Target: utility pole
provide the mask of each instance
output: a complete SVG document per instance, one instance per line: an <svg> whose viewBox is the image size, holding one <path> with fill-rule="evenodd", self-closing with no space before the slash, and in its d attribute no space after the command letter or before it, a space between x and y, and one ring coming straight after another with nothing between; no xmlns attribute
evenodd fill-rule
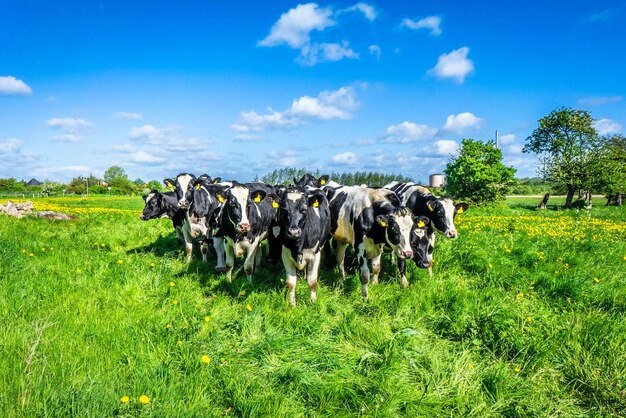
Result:
<svg viewBox="0 0 626 418"><path fill-rule="evenodd" d="M499 132L497 129L495 132L495 145L496 149L499 149Z"/></svg>
<svg viewBox="0 0 626 418"><path fill-rule="evenodd" d="M86 195L88 198L89 194L88 183L88 178L85 179L86 183Z"/></svg>

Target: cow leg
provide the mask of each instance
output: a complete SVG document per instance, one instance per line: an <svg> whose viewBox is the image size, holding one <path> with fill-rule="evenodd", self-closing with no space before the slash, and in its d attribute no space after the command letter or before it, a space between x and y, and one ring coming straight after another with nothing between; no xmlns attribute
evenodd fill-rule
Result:
<svg viewBox="0 0 626 418"><path fill-rule="evenodd" d="M185 241L183 233L180 226L175 227L175 228L177 235L177 241L179 246L182 246Z"/></svg>
<svg viewBox="0 0 626 418"><path fill-rule="evenodd" d="M250 282L254 273L255 265L260 239L258 236L250 245L247 252L246 257L244 264L244 270Z"/></svg>
<svg viewBox="0 0 626 418"><path fill-rule="evenodd" d="M192 237L190 229L186 226L183 230L185 249L186 254L188 263L190 263L192 259L193 247L193 237Z"/></svg>
<svg viewBox="0 0 626 418"><path fill-rule="evenodd" d="M208 263L208 254L209 248L208 241L207 243L208 238L204 237L201 242L201 251L204 263Z"/></svg>
<svg viewBox="0 0 626 418"><path fill-rule="evenodd" d="M217 261L216 268L216 272L226 272L225 260L224 239L221 237L217 237L213 236L213 244L216 254Z"/></svg>
<svg viewBox="0 0 626 418"><path fill-rule="evenodd" d="M256 253L254 266L256 271L260 265L262 260L264 250L263 245L262 247L259 243Z"/></svg>
<svg viewBox="0 0 626 418"><path fill-rule="evenodd" d="M346 276L344 262L346 249L348 244L342 243L337 243L337 254L336 256L339 272L343 280Z"/></svg>
<svg viewBox="0 0 626 418"><path fill-rule="evenodd" d="M297 277L297 273L295 264L291 257L291 251L287 248L283 246L282 249L282 256L283 264L285 269L287 288L288 286L289 301L293 308L296 305L295 292Z"/></svg>
<svg viewBox="0 0 626 418"><path fill-rule="evenodd" d="M409 285L406 275L406 260L398 257L398 262L397 267L398 265L398 270L401 276L401 281L403 288L407 288Z"/></svg>
<svg viewBox="0 0 626 418"><path fill-rule="evenodd" d="M226 269L226 273L228 281L231 282L232 280L232 272L234 265L234 246L233 248L234 243L227 239L224 244L225 259Z"/></svg>
<svg viewBox="0 0 626 418"><path fill-rule="evenodd" d="M310 292L310 299L312 303L316 302L317 287L319 266L321 261L321 253L319 250L314 256L313 260L308 261L307 266L307 281L309 286Z"/></svg>
<svg viewBox="0 0 626 418"><path fill-rule="evenodd" d="M367 260L367 256L364 245L365 244L361 243L357 245L357 259L359 264L360 270L360 279L362 287L362 294L365 299L369 298L367 286L370 278L370 272Z"/></svg>
<svg viewBox="0 0 626 418"><path fill-rule="evenodd" d="M371 282L374 284L378 284L378 279L381 269L381 261L382 253L376 256L371 260L372 268Z"/></svg>
<svg viewBox="0 0 626 418"><path fill-rule="evenodd" d="M428 272L430 278L433 274L432 270L433 256L435 241L435 235L433 232L429 238L429 243L427 249L427 259L429 262L430 266L428 268Z"/></svg>

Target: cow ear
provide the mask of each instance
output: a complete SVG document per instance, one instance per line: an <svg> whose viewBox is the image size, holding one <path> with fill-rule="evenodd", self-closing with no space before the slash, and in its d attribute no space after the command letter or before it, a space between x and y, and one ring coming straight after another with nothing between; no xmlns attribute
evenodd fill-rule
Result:
<svg viewBox="0 0 626 418"><path fill-rule="evenodd" d="M145 203L146 201L146 200L148 196L149 195L143 195L142 197L144 201Z"/></svg>
<svg viewBox="0 0 626 418"><path fill-rule="evenodd" d="M267 194L266 198L270 203L271 201L272 206L274 209L278 209L280 206L280 199L276 194L272 193L268 194Z"/></svg>
<svg viewBox="0 0 626 418"><path fill-rule="evenodd" d="M466 212L469 207L469 204L464 202L463 203L459 203L455 205L456 213L459 214L464 212L465 210Z"/></svg>
<svg viewBox="0 0 626 418"><path fill-rule="evenodd" d="M386 228L388 225L388 217L384 215L379 215L376 217L376 221L381 227Z"/></svg>
<svg viewBox="0 0 626 418"><path fill-rule="evenodd" d="M418 217L414 217L414 221L415 225L419 228L423 228L427 226L430 222L430 220L428 217L422 216L416 216Z"/></svg>
<svg viewBox="0 0 626 418"><path fill-rule="evenodd" d="M325 194L320 190L313 190L308 192L311 193L308 195L307 200L308 205L314 207L319 207L319 206L326 198Z"/></svg>
<svg viewBox="0 0 626 418"><path fill-rule="evenodd" d="M318 179L318 183L322 186L326 185L328 183L329 179L329 175L323 175Z"/></svg>
<svg viewBox="0 0 626 418"><path fill-rule="evenodd" d="M258 191L256 191L253 196L252 199L255 203L257 203L261 202L266 195L266 194L264 191L260 190Z"/></svg>
<svg viewBox="0 0 626 418"><path fill-rule="evenodd" d="M175 182L171 179L167 178L163 180L164 185L169 188L172 189L174 189L175 188L174 183Z"/></svg>
<svg viewBox="0 0 626 418"><path fill-rule="evenodd" d="M217 177L215 178L214 178L212 183L215 184L220 183L221 181L221 177Z"/></svg>

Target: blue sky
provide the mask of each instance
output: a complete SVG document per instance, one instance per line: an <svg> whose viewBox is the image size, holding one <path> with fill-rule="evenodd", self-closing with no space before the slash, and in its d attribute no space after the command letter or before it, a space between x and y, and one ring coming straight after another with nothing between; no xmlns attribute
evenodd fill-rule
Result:
<svg viewBox="0 0 626 418"><path fill-rule="evenodd" d="M520 152L526 138L536 126L538 119L562 105L591 111L601 134L622 133L626 122L626 5L623 1L517 2L468 2L446 1L394 2L331 2L87 1L5 0L0 7L0 154L0 177L64 180L91 173L100 176L111 164L123 166L131 178L161 179L184 171L246 181L280 167L293 166L324 171L372 170L403 174L425 182L431 173L441 172L463 138L493 139L496 128L500 133L505 162L518 169L518 177L535 175L535 158Z"/></svg>

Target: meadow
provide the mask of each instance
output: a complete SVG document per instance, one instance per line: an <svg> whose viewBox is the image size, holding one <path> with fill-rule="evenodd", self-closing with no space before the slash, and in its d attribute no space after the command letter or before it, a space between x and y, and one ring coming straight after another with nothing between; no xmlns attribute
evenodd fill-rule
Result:
<svg viewBox="0 0 626 418"><path fill-rule="evenodd" d="M561 211L551 206L560 200L552 199L546 212L533 209L538 199L509 199L506 205L493 208L473 208L457 217L458 240L437 239L433 277L408 262L409 289L402 289L394 266L385 257L380 285L370 285L370 301L362 300L356 269L342 282L335 267L322 268L317 304L309 304L307 284L299 280L295 309L287 301L282 265L264 266L249 284L238 261L232 283L214 272L214 263L203 264L198 251L188 265L168 219L141 221L138 216L144 204L140 197L65 198L34 199L36 210L54 210L79 215L76 221L0 217L0 416L128 416L284 416L288 417L327 416L433 417L438 416L561 416L566 417L625 416L626 406L626 207L605 207L599 199L593 209Z"/></svg>

